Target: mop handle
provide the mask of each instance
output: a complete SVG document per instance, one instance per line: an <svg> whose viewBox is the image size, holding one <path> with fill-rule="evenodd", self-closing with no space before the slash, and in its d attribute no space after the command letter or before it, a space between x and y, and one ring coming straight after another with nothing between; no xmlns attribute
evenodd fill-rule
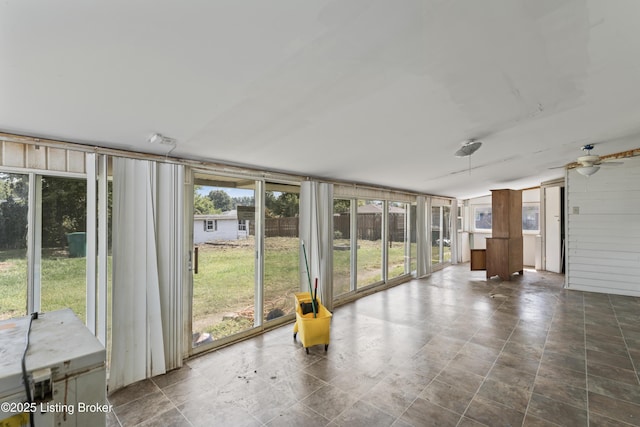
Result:
<svg viewBox="0 0 640 427"><path fill-rule="evenodd" d="M315 304L313 297L313 292L310 275L309 268L304 241L301 241L302 245L304 257L308 280L310 297L311 297L311 302L314 315L314 318L317 317L317 312Z"/></svg>

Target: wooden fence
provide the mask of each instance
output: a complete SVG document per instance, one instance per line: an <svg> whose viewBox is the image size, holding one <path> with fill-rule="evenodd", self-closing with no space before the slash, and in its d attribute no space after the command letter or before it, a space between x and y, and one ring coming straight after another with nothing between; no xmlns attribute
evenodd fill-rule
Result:
<svg viewBox="0 0 640 427"><path fill-rule="evenodd" d="M357 239L374 241L382 239L382 214L358 214L357 221L358 226L357 235ZM389 216L389 239L393 242L400 242L405 240L405 223L404 214L391 213ZM334 216L334 236L339 233L339 238L346 239L350 238L350 214L343 214L338 216Z"/></svg>
<svg viewBox="0 0 640 427"><path fill-rule="evenodd" d="M292 218L265 218L265 237L299 237L299 218L294 217ZM358 239L376 241L382 239L382 215L378 214L358 214L358 228L357 235ZM403 242L405 238L405 221L404 214L392 213L389 216L389 237L391 242ZM350 239L350 214L343 214L334 217L334 237L342 239ZM250 234L255 235L254 223L250 222ZM412 241L415 241L415 230L413 231Z"/></svg>
<svg viewBox="0 0 640 427"><path fill-rule="evenodd" d="M295 217L285 217L281 218L265 218L265 237L299 237L299 218ZM249 234L251 235L255 235L255 224L251 220Z"/></svg>

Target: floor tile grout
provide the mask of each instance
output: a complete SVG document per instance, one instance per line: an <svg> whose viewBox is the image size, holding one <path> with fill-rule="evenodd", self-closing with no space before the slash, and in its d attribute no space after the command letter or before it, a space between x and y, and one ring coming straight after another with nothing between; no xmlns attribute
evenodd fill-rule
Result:
<svg viewBox="0 0 640 427"><path fill-rule="evenodd" d="M128 404L125 421L141 418L132 415L137 401L141 411L154 412L142 399L157 391L162 392L150 401L160 416L169 413L190 427L222 417L246 415L244 423L254 425L285 424L301 410L320 417L322 412L332 415L319 423L337 425L347 419L351 421L377 414L391 425L430 425L425 420L461 426L467 418L487 426L491 416L522 417L522 423L556 416L549 412L542 418L532 412L533 405L553 399L558 402L555 411L572 408L571 416L591 425L593 410L600 416L624 421L628 415L606 406L605 402L619 402L624 411L640 410L633 385L615 379L626 372L618 371L605 378L591 374L588 365L591 355L602 365L618 363L618 353L625 353L639 383L640 379L631 351L634 341L628 341L621 323L622 316L630 322L640 310L640 298L614 297L563 289L563 276L544 272L534 272L514 277L511 282L477 280L464 264L436 272L426 279L417 279L337 308L332 324L332 344L327 353L304 355L300 347L284 341L285 334L278 329L266 333L251 344L225 347L224 355L216 351L192 360L197 367L184 363L190 371L161 379L151 379L128 392L132 400L120 403L119 407ZM603 378L601 387L622 387L609 396L609 392L592 408L590 382ZM190 391L190 383L196 390L203 377L212 389L224 390L221 399ZM583 347L584 384L575 377L579 361L571 352ZM622 340L608 338L606 328L615 323ZM110 426L123 426L123 420L114 411ZM235 382L234 375L253 377L251 384ZM513 390L513 394L499 401L499 390ZM550 390L553 383L562 384L562 395ZM303 403L315 393L314 409ZM511 381L509 375L523 371L522 379ZM338 403L344 393L351 394L348 402ZM180 409L177 403L184 399L191 404ZM549 378L554 369L559 369L559 378ZM279 378L276 382L268 381L272 371ZM584 406L578 407L580 396L585 396ZM404 378L411 387L402 391ZM456 398L458 403L447 404L449 397ZM420 370L412 373L409 362ZM510 408L503 414L498 414L499 408ZM473 419L467 416L473 404ZM537 355L537 361L526 355ZM290 354L284 346L294 349Z"/></svg>

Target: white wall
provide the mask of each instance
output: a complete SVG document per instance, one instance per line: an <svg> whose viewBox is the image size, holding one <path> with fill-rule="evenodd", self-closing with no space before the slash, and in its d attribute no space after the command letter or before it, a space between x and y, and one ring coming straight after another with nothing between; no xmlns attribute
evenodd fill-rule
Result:
<svg viewBox="0 0 640 427"><path fill-rule="evenodd" d="M640 158L627 158L622 166L602 166L598 172L589 178L580 175L574 170L569 171L566 190L567 194L567 227L566 232L567 258L567 286L571 289L627 295L640 296Z"/></svg>

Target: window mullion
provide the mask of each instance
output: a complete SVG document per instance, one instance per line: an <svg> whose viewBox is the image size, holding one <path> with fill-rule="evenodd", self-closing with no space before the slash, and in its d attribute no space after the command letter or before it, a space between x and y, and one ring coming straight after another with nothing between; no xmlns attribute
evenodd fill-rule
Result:
<svg viewBox="0 0 640 427"><path fill-rule="evenodd" d="M28 258L28 270L27 277L28 283L27 312L30 313L40 311L41 307L41 261L42 239L42 177L33 173L29 173L29 180L28 226L27 256Z"/></svg>

